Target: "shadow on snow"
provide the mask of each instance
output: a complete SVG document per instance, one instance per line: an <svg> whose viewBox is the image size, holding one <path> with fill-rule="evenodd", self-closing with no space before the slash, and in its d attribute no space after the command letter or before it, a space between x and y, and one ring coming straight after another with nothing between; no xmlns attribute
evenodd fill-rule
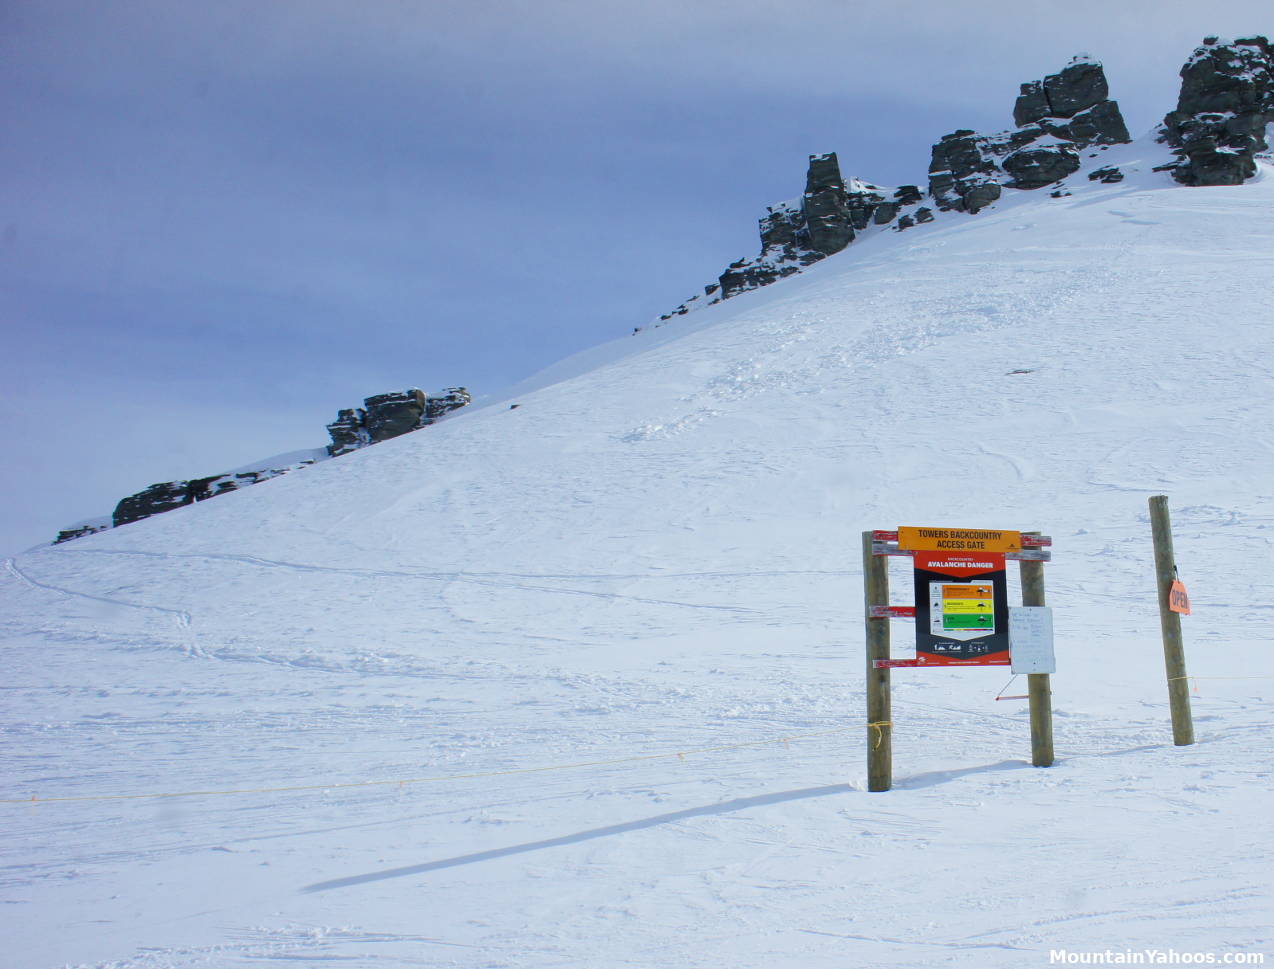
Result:
<svg viewBox="0 0 1274 969"><path fill-rule="evenodd" d="M599 838L614 836L699 817L718 815L787 802L855 792L851 785L831 785L737 799L655 816L635 821L593 829L569 835L399 868L353 876L313 884L301 889L305 894L404 877L552 848L575 844Z"/></svg>

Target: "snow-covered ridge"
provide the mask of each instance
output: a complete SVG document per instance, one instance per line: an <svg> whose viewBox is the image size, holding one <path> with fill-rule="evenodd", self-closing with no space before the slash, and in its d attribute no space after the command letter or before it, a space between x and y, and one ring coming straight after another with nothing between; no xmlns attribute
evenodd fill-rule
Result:
<svg viewBox="0 0 1274 969"><path fill-rule="evenodd" d="M366 398L363 408L343 409L327 428L332 443L325 448L305 449L258 460L230 471L193 479L154 483L138 493L122 498L111 515L82 520L61 530L51 544L60 544L229 493L309 467L315 464L436 423L449 413L467 405L472 399L465 388L449 388L431 395L414 388Z"/></svg>
<svg viewBox="0 0 1274 969"><path fill-rule="evenodd" d="M1030 191L1059 186L1062 180L1080 169L1087 148L1128 143L1131 139L1116 102L1111 100L1102 63L1086 53L1079 53L1060 72L1023 84L1013 110L1015 128L987 136L965 129L943 136L933 148L926 194L911 185L893 192L853 176L843 181L835 152L811 156L804 196L771 205L760 222L761 254L734 262L712 284L654 322L655 326L752 289L772 284L844 249L869 227L887 225L897 232L932 221L934 210L975 214L995 204L1005 188ZM1186 62L1177 110L1168 114L1158 136L1174 150L1162 160L1163 168L1186 185L1234 185L1255 176L1254 156L1266 148L1265 125L1274 120L1274 89L1270 84L1271 46L1264 36L1228 41L1209 36ZM1104 175L1109 182L1121 176L1116 168Z"/></svg>
<svg viewBox="0 0 1274 969"><path fill-rule="evenodd" d="M1058 182L1079 167L1079 153L1090 146L1127 143L1130 139L1117 105L1107 97L1108 87L1101 63L1080 53L1061 72L1022 85L1013 113L1016 129L988 136L962 129L943 137L933 148L926 194L916 185L887 190L857 177L843 178L835 152L810 156L805 193L796 199L771 205L760 223L761 255L736 261L712 285L658 320L656 325L687 312L777 281L842 250L870 227L887 225L897 232L932 221L934 210L976 213L999 199L1003 187L1030 190Z"/></svg>

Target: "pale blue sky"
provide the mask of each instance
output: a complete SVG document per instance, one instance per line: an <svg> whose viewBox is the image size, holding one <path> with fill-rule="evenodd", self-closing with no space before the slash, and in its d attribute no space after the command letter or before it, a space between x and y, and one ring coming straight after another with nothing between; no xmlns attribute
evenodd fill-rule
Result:
<svg viewBox="0 0 1274 969"><path fill-rule="evenodd" d="M366 396L392 389L465 385L477 396L493 394L567 354L626 334L699 290L735 258L756 252L756 220L767 204L801 192L807 154L837 150L844 170L883 184L924 183L929 144L960 126L990 131L1009 127L1018 83L1058 70L1080 50L1101 59L1133 134L1142 134L1175 105L1179 66L1205 34L1274 31L1266 3L1231 2L1199 15L1197 5L1171 2L975 3L791 0L780 2L344 0L19 0L0 6L0 158L7 176L0 190L0 316L7 336L0 366L8 444L0 482L0 554L50 539L61 525L110 511L118 499L155 481L217 473L267 455L326 444L325 423Z"/></svg>

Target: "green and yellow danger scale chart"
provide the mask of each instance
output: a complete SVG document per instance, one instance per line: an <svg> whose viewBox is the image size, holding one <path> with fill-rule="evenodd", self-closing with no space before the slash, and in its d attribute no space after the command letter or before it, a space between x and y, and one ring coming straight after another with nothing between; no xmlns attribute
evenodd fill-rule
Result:
<svg viewBox="0 0 1274 969"><path fill-rule="evenodd" d="M1010 665L1008 630L1008 605L1005 558L1002 553L956 553L940 551L917 551L913 554L916 613L916 665L967 666Z"/></svg>

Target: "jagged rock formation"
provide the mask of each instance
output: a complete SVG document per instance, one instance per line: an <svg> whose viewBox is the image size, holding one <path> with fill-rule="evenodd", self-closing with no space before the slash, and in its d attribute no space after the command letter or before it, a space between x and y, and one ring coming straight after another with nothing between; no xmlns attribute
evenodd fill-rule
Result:
<svg viewBox="0 0 1274 969"><path fill-rule="evenodd" d="M810 156L805 191L799 198L770 206L760 222L761 254L753 259L734 262L719 278L717 284L706 288L706 296L720 291L721 299L768 284L844 249L869 223L877 207L886 200L886 190L857 179L844 182L836 153Z"/></svg>
<svg viewBox="0 0 1274 969"><path fill-rule="evenodd" d="M138 493L121 499L112 516L112 526L117 527L180 507L221 495L312 465L315 461L311 459L286 466L179 481L157 483Z"/></svg>
<svg viewBox="0 0 1274 969"><path fill-rule="evenodd" d="M969 129L961 129L945 136L933 147L929 169L929 193L939 209L975 213L998 199L1001 193L1000 171L995 159L1016 147L1024 146L1031 138L1014 141L995 136L991 137L981 136Z"/></svg>
<svg viewBox="0 0 1274 969"><path fill-rule="evenodd" d="M854 178L847 184L842 177L836 153L810 156L805 191L800 198L770 206L760 222L761 254L753 259L734 262L719 278L717 284L706 288L706 296L719 291L722 299L763 286L844 249L871 221L881 205L885 203L887 190Z"/></svg>
<svg viewBox="0 0 1274 969"><path fill-rule="evenodd" d="M1113 184L1122 181L1124 177L1123 173L1119 168L1112 166L1107 166L1094 170L1088 174L1089 181L1099 181L1105 184Z"/></svg>
<svg viewBox="0 0 1274 969"><path fill-rule="evenodd" d="M855 178L843 179L836 153L810 156L804 192L799 198L771 205L759 223L761 251L757 257L737 260L712 284L659 320L664 320L774 282L842 250L870 226L890 225L899 230L934 220L933 208L974 214L998 200L1004 188L1031 190L1054 184L1080 168L1080 152L1092 146L1127 143L1130 139L1117 104L1108 98L1108 86L1102 65L1081 54L1059 73L1023 84L1013 112L1017 129L985 136L964 128L943 137L931 150L928 192L933 207L919 205L925 199L918 186L904 186L893 191Z"/></svg>
<svg viewBox="0 0 1274 969"><path fill-rule="evenodd" d="M934 147L929 171L930 193L939 209L976 213L1001 197L1002 187L1030 190L1041 188L1066 178L1080 167L1080 152L1093 145L1126 143L1131 140L1116 102L1108 98L1108 84L1101 64L1079 54L1064 70L1040 80L1023 83L1012 114L1018 128L988 136L964 129L943 137Z"/></svg>
<svg viewBox="0 0 1274 969"><path fill-rule="evenodd" d="M1167 168L1178 182L1192 186L1237 185L1256 174L1255 154L1266 149L1266 125L1274 121L1274 83L1270 80L1274 65L1274 52L1267 37L1256 36L1223 43L1216 36L1208 37L1181 69L1182 84L1177 109L1165 117L1160 139L1173 148L1178 161Z"/></svg>
<svg viewBox="0 0 1274 969"><path fill-rule="evenodd" d="M52 544L59 544L238 490L309 466L319 461L386 440L434 423L446 414L470 403L472 398L465 388L449 388L433 395L414 389L378 395L365 400L363 408L340 410L336 421L326 426L333 441L325 450L288 455L293 459L307 453L311 455L298 460L201 478L157 483L120 501L110 518L92 519L61 530Z"/></svg>
<svg viewBox="0 0 1274 969"><path fill-rule="evenodd" d="M471 397L465 388L448 388L436 395L428 395L414 388L405 391L386 393L365 399L363 408L340 410L336 421L326 426L333 443L328 446L328 453L334 457L389 439L431 424L446 414L471 402Z"/></svg>
<svg viewBox="0 0 1274 969"><path fill-rule="evenodd" d="M686 314L703 296L711 303L769 284L843 249L871 224L885 224L896 218L902 209L920 202L922 195L918 186L904 186L894 191L854 178L844 181L836 154L810 155L805 190L801 197L771 205L758 223L762 250L756 258L737 260L724 271L715 283L706 286L702 297L696 296L660 319Z"/></svg>
<svg viewBox="0 0 1274 969"><path fill-rule="evenodd" d="M59 531L58 535L51 544L58 544L110 529L113 525L110 517L105 517L88 520Z"/></svg>
<svg viewBox="0 0 1274 969"><path fill-rule="evenodd" d="M336 421L327 425L327 430L332 441L327 447L329 456L339 456L361 448L373 443L366 425L366 412L362 409L340 409Z"/></svg>

